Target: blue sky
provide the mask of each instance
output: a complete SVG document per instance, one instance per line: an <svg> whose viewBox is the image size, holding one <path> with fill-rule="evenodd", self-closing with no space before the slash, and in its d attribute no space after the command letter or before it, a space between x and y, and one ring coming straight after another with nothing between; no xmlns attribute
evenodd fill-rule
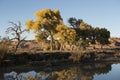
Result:
<svg viewBox="0 0 120 80"><path fill-rule="evenodd" d="M30 19L35 19L34 14L35 12L44 8L49 8L53 10L54 9L59 9L61 13L61 15L63 19L65 24L68 25L67 20L71 17L76 17L78 19L82 19L87 23L93 26L94 27L104 27L108 29L111 33L111 36L115 36L120 37L120 0L0 0L0 35L2 36L6 36L6 34L4 34L4 31L11 25L7 22L10 21L12 21L16 23L18 22L16 21L21 21L22 23L24 28L26 28L25 26L25 22ZM35 37L30 32L27 36L28 39L32 39Z"/></svg>

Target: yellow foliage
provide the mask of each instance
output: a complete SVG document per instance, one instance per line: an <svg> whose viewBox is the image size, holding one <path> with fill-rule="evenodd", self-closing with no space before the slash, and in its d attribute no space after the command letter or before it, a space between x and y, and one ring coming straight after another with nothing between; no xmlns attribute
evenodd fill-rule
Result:
<svg viewBox="0 0 120 80"><path fill-rule="evenodd" d="M32 27L32 29L36 32L38 29L39 31L39 24L36 22L35 22Z"/></svg>
<svg viewBox="0 0 120 80"><path fill-rule="evenodd" d="M39 42L40 40L41 39L37 36L36 35L35 40Z"/></svg>
<svg viewBox="0 0 120 80"><path fill-rule="evenodd" d="M46 13L50 13L51 10L49 9L43 9L41 10L36 12L35 15L37 17L45 17L46 15Z"/></svg>
<svg viewBox="0 0 120 80"><path fill-rule="evenodd" d="M59 10L44 9L43 9L41 10L36 12L35 15L37 19L35 19L37 20L33 22L32 20L26 22L27 28L30 29L37 31L41 29L42 28L43 28L48 31L54 31L56 26L57 26L57 25L62 23L62 18L61 18ZM34 22L34 26L33 24Z"/></svg>
<svg viewBox="0 0 120 80"><path fill-rule="evenodd" d="M85 30L86 28L86 23L82 22L80 24L80 28L81 30Z"/></svg>
<svg viewBox="0 0 120 80"><path fill-rule="evenodd" d="M83 30L91 30L93 28L91 26L84 22L81 22L80 25L80 29Z"/></svg>
<svg viewBox="0 0 120 80"><path fill-rule="evenodd" d="M76 35L76 31L75 30L70 28L63 24L61 24L57 26L56 29L58 31L56 35L54 36L60 39L58 40L62 43L69 42L69 43L73 43L75 40Z"/></svg>
<svg viewBox="0 0 120 80"><path fill-rule="evenodd" d="M56 29L58 31L62 31L67 29L67 26L63 24L61 24L57 26Z"/></svg>
<svg viewBox="0 0 120 80"><path fill-rule="evenodd" d="M41 10L36 12L35 14L36 20L34 21L30 20L26 22L27 27L29 30L33 30L39 34L38 38L37 36L36 39L38 41L43 40L47 40L48 36L52 36L49 38L54 39L60 39L58 40L62 43L68 42L69 43L73 43L75 40L76 35L76 31L75 30L70 28L63 24L63 23L59 10L43 9ZM42 28L44 33L45 31L49 34L45 35L45 33L43 36L41 32L42 30ZM52 38L53 37L55 38Z"/></svg>
<svg viewBox="0 0 120 80"><path fill-rule="evenodd" d="M32 29L33 23L34 23L33 20L28 20L26 23L27 28L28 30Z"/></svg>
<svg viewBox="0 0 120 80"><path fill-rule="evenodd" d="M60 14L60 13L58 9L57 9L53 11L55 14Z"/></svg>

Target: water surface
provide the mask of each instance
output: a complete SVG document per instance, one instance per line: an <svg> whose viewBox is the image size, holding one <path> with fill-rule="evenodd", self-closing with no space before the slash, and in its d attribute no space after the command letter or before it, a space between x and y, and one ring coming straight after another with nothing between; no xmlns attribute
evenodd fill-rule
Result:
<svg viewBox="0 0 120 80"><path fill-rule="evenodd" d="M38 66L23 66L25 65L21 66L9 67L5 68L4 66L4 68L0 68L0 80L27 80L27 78L31 78L32 79L36 78L38 80L120 80L120 64L118 63L87 63L83 64L72 64L66 65L68 64L64 65L51 67L42 68Z"/></svg>

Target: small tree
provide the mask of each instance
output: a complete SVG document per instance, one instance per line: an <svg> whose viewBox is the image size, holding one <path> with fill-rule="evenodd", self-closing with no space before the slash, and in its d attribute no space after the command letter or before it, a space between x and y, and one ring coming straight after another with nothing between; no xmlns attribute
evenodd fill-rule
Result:
<svg viewBox="0 0 120 80"><path fill-rule="evenodd" d="M17 42L15 49L15 54L20 44L23 40L25 40L26 37L24 37L22 38L23 31L24 32L27 30L25 29L22 30L22 27L21 22L17 22L19 23L17 24L13 22L8 22L13 26L8 28L7 27L6 33L9 34L9 33L14 37L9 40L13 40Z"/></svg>

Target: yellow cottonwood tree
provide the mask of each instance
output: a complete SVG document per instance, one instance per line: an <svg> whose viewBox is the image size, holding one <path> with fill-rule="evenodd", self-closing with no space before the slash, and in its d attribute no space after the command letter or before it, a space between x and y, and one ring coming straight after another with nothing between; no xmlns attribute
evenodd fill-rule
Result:
<svg viewBox="0 0 120 80"><path fill-rule="evenodd" d="M62 44L66 43L66 42L70 44L70 43L74 43L76 36L76 31L74 29L70 28L63 24L59 25L56 27L56 29L58 32L53 36L58 39L61 44L61 48L62 46Z"/></svg>
<svg viewBox="0 0 120 80"><path fill-rule="evenodd" d="M56 29L57 25L61 24L62 23L63 23L59 10L44 9L41 10L36 12L35 14L36 20L35 21L33 20L28 20L26 23L27 28L28 30L32 30L37 34L38 34L42 31L43 33L44 31L48 33L50 38L50 48L52 51L53 47L53 36L56 32ZM37 36L37 40L39 38L40 40L41 38ZM44 38L46 38L47 40L46 34ZM43 36L42 34L41 36Z"/></svg>

